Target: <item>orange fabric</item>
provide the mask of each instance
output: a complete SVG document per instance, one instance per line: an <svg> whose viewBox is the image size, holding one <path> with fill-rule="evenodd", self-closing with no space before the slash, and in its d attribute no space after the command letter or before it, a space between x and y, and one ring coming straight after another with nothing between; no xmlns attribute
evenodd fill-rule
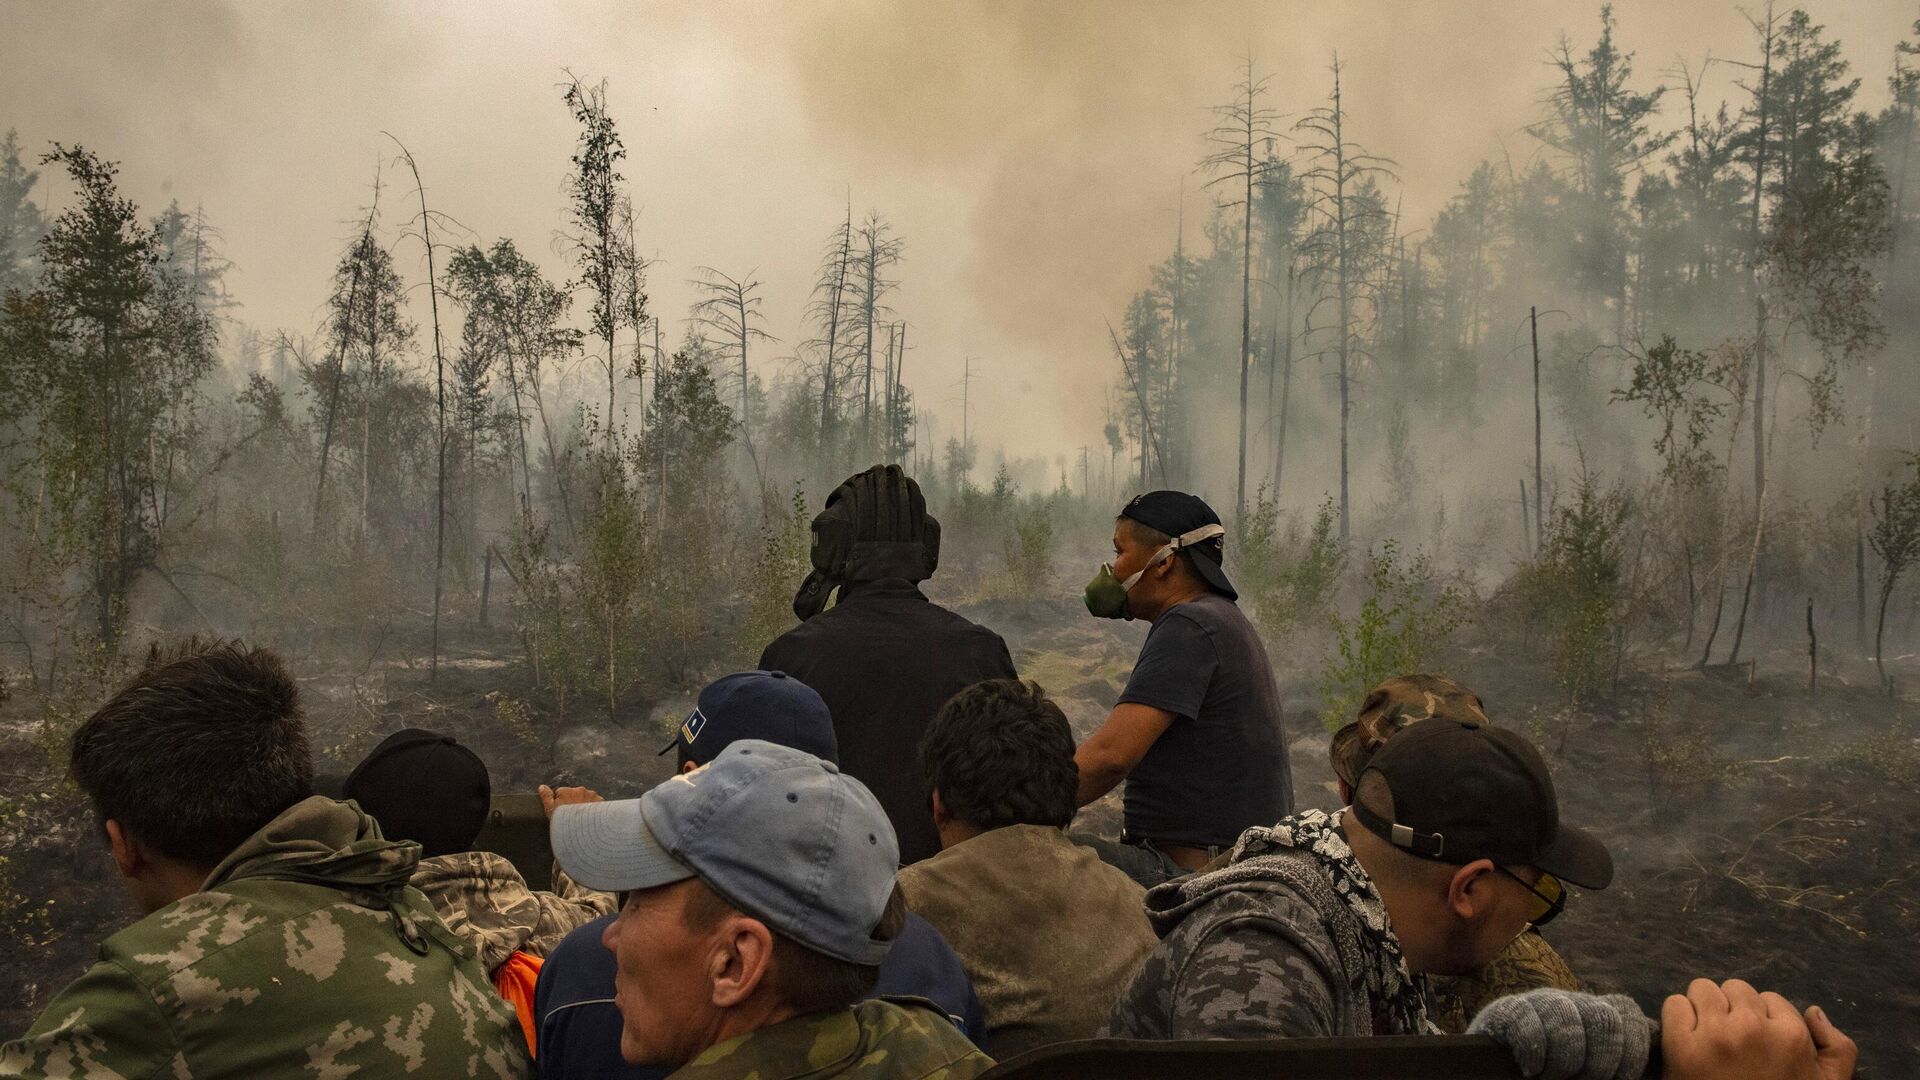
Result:
<svg viewBox="0 0 1920 1080"><path fill-rule="evenodd" d="M538 974L543 963L542 959L522 951L516 951L493 972L493 982L497 990L515 1009L526 1040L530 1055L536 1054L537 1020L535 1013L535 992Z"/></svg>

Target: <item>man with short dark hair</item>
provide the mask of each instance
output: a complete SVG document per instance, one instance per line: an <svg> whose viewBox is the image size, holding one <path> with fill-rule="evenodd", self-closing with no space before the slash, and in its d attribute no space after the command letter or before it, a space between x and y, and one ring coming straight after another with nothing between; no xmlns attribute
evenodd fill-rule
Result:
<svg viewBox="0 0 1920 1080"><path fill-rule="evenodd" d="M794 611L803 622L766 646L758 667L784 671L817 690L830 708L842 766L870 788L886 810L899 838L902 864L909 865L939 851L939 838L927 810L926 795L911 765L920 736L942 704L961 688L985 679L1018 677L1006 645L997 634L929 601L917 584L931 577L938 565L940 531L917 484L896 465L875 466L836 487L812 523L811 571L795 596Z"/></svg>
<svg viewBox="0 0 1920 1080"><path fill-rule="evenodd" d="M905 915L894 884L898 849L884 812L865 786L818 757L755 739L733 743L710 764L667 781L636 800L562 806L554 812L553 841L557 858L583 885L628 893L618 918L605 930L604 943L616 956L622 1056L630 1063L669 1067L686 1079L752 1076L969 1079L992 1064L937 1011L920 1003L859 999L871 989Z"/></svg>
<svg viewBox="0 0 1920 1080"><path fill-rule="evenodd" d="M1432 1031L1417 975L1465 973L1482 967L1527 927L1551 919L1564 903L1564 882L1599 890L1611 882L1612 860L1599 841L1562 823L1546 762L1522 735L1467 720L1435 718L1405 727L1374 753L1362 774L1352 806L1331 816L1314 810L1244 833L1225 868L1162 885L1148 893L1148 911L1162 940L1108 1020L1107 1033L1119 1037L1165 1039L1402 1035Z"/></svg>
<svg viewBox="0 0 1920 1080"><path fill-rule="evenodd" d="M1156 941L1142 909L1143 890L1126 875L1066 838L1063 830L1073 816L1078 778L1071 732L1063 712L1035 684L993 679L962 690L944 706L923 738L919 757L943 845L942 853L902 870L898 881L910 907L938 927L959 953L986 1009L988 1050L1004 1059L1046 1044L1091 1037Z"/></svg>
<svg viewBox="0 0 1920 1080"><path fill-rule="evenodd" d="M658 1080L667 1074L663 1067L625 1064L619 1053L622 1020L614 1004L616 963L601 940L615 916L608 915L577 928L554 949L541 969L533 1006L538 1019L540 1073L547 1080ZM753 671L727 675L706 686L662 753L675 752L682 776L708 764L737 741L759 739L810 753L832 763L838 752L830 715L822 698L805 684L781 672ZM882 964L877 982L867 996L911 996L929 999L976 1042L985 1037L982 1010L961 960L938 931L918 915L908 914Z"/></svg>
<svg viewBox="0 0 1920 1080"><path fill-rule="evenodd" d="M296 686L276 653L235 642L150 655L147 665L74 732L71 773L92 804L117 867L146 916L104 942L99 961L51 1002L25 1036L0 1048L0 1075L28 1077L123 1076L264 1077L310 1074L525 1077L530 1064L511 1010L491 988L470 947L447 929L408 881L419 859L417 845L385 841L373 820L349 804L312 796L311 760Z"/></svg>
<svg viewBox="0 0 1920 1080"><path fill-rule="evenodd" d="M1153 624L1128 682L1108 720L1079 746L1076 757L1080 775L1077 803L1085 806L1125 780L1123 845L1091 845L1145 886L1200 868L1234 843L1243 829L1276 821L1293 811L1293 793L1279 698L1264 643L1235 603L1237 595L1223 568L1223 528L1217 514L1199 497L1179 491L1154 491L1133 498L1116 519L1112 543L1115 557L1086 587L1086 606L1094 616L1147 620Z"/></svg>

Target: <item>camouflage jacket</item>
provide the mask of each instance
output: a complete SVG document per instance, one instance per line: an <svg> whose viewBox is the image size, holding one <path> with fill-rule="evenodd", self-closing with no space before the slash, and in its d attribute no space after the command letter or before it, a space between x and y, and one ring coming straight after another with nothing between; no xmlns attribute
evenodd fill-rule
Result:
<svg viewBox="0 0 1920 1080"><path fill-rule="evenodd" d="M1148 913L1162 940L1111 1012L1102 1033L1110 1037L1163 1040L1232 1039L1419 1034L1431 1030L1402 963L1382 906L1353 902L1339 894L1372 885L1348 879L1336 886L1321 861L1305 850L1269 850L1247 858L1248 836L1268 830L1248 830L1229 865L1212 873L1171 881L1148 892ZM1366 922L1357 911L1375 909ZM1276 831L1306 814L1275 825Z"/></svg>
<svg viewBox="0 0 1920 1080"><path fill-rule="evenodd" d="M670 1076L670 1080L801 1080L847 1077L856 1080L969 1080L989 1070L995 1062L979 1051L939 1010L918 999L871 999L841 1011L808 1014L747 1033L710 1048Z"/></svg>
<svg viewBox="0 0 1920 1080"><path fill-rule="evenodd" d="M383 1076L521 1078L531 1069L512 1008L493 990L470 945L442 925L422 895L406 886L418 862L418 845L383 841L373 820L349 805L315 796L292 807L250 838L213 871L200 891L154 912L103 943L99 962L55 998L23 1037L0 1048L0 1076L107 1080Z"/></svg>
<svg viewBox="0 0 1920 1080"><path fill-rule="evenodd" d="M482 966L491 973L516 950L543 957L574 928L615 911L615 896L583 888L554 866L554 892L533 892L510 860L491 852L472 851L422 859L409 882L427 898L446 925L476 948Z"/></svg>
<svg viewBox="0 0 1920 1080"><path fill-rule="evenodd" d="M1451 1033L1463 1033L1480 1010L1495 999L1541 988L1580 991L1582 986L1557 952L1538 932L1527 932L1518 936L1503 953L1478 972L1466 975L1429 977L1428 996L1432 1018L1442 1030Z"/></svg>

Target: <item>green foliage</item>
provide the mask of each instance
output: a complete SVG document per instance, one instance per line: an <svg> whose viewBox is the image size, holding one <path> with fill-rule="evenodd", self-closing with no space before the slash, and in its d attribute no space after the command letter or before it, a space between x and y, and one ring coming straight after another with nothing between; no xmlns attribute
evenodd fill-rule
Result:
<svg viewBox="0 0 1920 1080"><path fill-rule="evenodd" d="M1603 489L1596 475L1583 470L1570 505L1555 507L1536 559L1521 570L1514 582L1529 624L1542 631L1539 638L1550 669L1571 703L1586 703L1617 668L1624 648L1623 620L1626 525L1635 509L1628 494L1618 486Z"/></svg>
<svg viewBox="0 0 1920 1080"><path fill-rule="evenodd" d="M803 485L795 483L792 496L784 506L767 496L763 507L758 549L745 583L747 614L741 622L736 647L746 665L756 663L763 647L796 623L792 610L793 593L810 568L810 518Z"/></svg>
<svg viewBox="0 0 1920 1080"><path fill-rule="evenodd" d="M1047 501L1040 501L1031 509L1013 514L1009 531L1003 535L1003 548L1010 586L1015 597L1029 600L1048 594L1053 575L1051 550L1054 538L1053 508Z"/></svg>
<svg viewBox="0 0 1920 1080"><path fill-rule="evenodd" d="M0 296L10 288L25 287L30 284L37 269L37 246L46 226L40 209L32 200L32 192L39 179L39 172L27 168L20 155L17 133L9 129L0 140Z"/></svg>
<svg viewBox="0 0 1920 1080"><path fill-rule="evenodd" d="M699 640L713 628L715 600L730 591L723 587L732 556L734 488L720 470L720 455L737 431L735 413L718 397L718 388L707 362L710 352L698 338L692 338L658 374L644 438L633 448L635 474L651 476L655 512L648 530L654 547L648 632L656 653L674 682L688 682L695 676Z"/></svg>
<svg viewBox="0 0 1920 1080"><path fill-rule="evenodd" d="M1884 486L1878 504L1873 505L1873 524L1867 535L1868 543L1881 561L1878 617L1875 641L1875 657L1883 684L1890 694L1894 685L1885 673L1882 646L1888 603L1899 579L1920 556L1920 455L1908 459L1915 473L1902 484Z"/></svg>
<svg viewBox="0 0 1920 1080"><path fill-rule="evenodd" d="M1734 396L1732 364L1725 356L1680 347L1670 333L1654 346L1634 356L1629 386L1615 391L1613 400L1640 403L1646 414L1661 425L1653 446L1662 459L1664 479L1677 487L1704 480L1715 470L1716 462L1703 445Z"/></svg>
<svg viewBox="0 0 1920 1080"><path fill-rule="evenodd" d="M1263 483L1247 515L1239 523L1231 555L1233 576L1242 600L1269 641L1277 643L1307 625L1318 625L1326 615L1347 564L1347 551L1337 537L1337 508L1330 497L1322 501L1311 524L1302 530L1299 518L1290 517L1282 531L1276 502Z"/></svg>
<svg viewBox="0 0 1920 1080"><path fill-rule="evenodd" d="M532 712L527 703L504 692L495 690L487 694L485 699L492 704L494 721L500 726L522 742L530 746L537 746L541 740L539 729L533 723Z"/></svg>
<svg viewBox="0 0 1920 1080"><path fill-rule="evenodd" d="M1455 587L1438 585L1428 556L1421 554L1405 562L1395 541L1389 539L1369 555L1368 594L1352 620L1329 616L1336 644L1321 673L1322 721L1331 732L1350 718L1367 691L1385 678L1427 670L1438 650L1467 617L1467 598Z"/></svg>
<svg viewBox="0 0 1920 1080"><path fill-rule="evenodd" d="M128 594L139 577L154 566L169 539L167 511L188 481L176 465L196 432L194 389L215 364L215 323L197 307L191 283L158 267L163 254L158 227L142 224L137 206L118 192L116 167L83 149L57 146L43 161L64 166L80 200L58 217L40 241L40 282L31 292L7 291L0 346L0 424L21 434L3 480L15 506L32 507L37 554L68 565L46 569L82 577L96 609L96 634L109 643L120 637Z"/></svg>

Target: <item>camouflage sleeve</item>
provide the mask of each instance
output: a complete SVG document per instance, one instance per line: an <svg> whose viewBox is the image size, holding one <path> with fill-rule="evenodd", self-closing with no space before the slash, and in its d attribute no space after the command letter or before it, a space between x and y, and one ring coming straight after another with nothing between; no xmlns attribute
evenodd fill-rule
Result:
<svg viewBox="0 0 1920 1080"><path fill-rule="evenodd" d="M1152 952L1112 1011L1101 1034L1110 1037L1160 1040L1301 1037L1337 1035L1336 997L1328 970L1332 948L1318 922L1303 911L1297 919L1270 899L1255 900L1242 893L1226 892L1175 926Z"/></svg>
<svg viewBox="0 0 1920 1080"><path fill-rule="evenodd" d="M540 911L534 936L522 947L533 955L543 955L575 928L616 911L616 899L613 894L589 890L563 872L556 860L552 873L552 892L534 892Z"/></svg>
<svg viewBox="0 0 1920 1080"><path fill-rule="evenodd" d="M96 964L53 999L28 1031L20 1038L0 1046L0 1078L56 1078L75 1077L134 1080L163 1075L187 1075L186 1062L173 1038L172 1028L150 994L123 968L107 961Z"/></svg>
<svg viewBox="0 0 1920 1080"><path fill-rule="evenodd" d="M1217 927L1193 950L1173 986L1170 1037L1174 1039L1240 1039L1327 1036L1337 1034L1335 1000L1327 971L1299 941L1267 920L1247 919Z"/></svg>

